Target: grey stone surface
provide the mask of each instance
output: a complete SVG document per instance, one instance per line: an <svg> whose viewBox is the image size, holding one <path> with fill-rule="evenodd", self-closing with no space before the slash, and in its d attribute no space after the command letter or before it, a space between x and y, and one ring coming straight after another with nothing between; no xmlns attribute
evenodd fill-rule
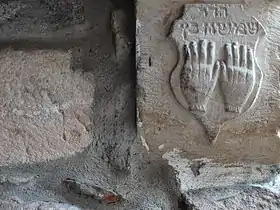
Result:
<svg viewBox="0 0 280 210"><path fill-rule="evenodd" d="M191 4L193 1L175 1L167 0L159 2L148 1L138 1L137 10L137 45L138 67L137 71L138 93L137 99L138 115L138 134L142 141L151 152L160 156L175 149L181 150L189 159L206 158L214 162L227 163L252 163L273 164L279 162L279 139L278 132L279 116L279 76L278 67L273 68L274 64L280 65L273 55L274 51L271 47L271 43L277 43L278 38L274 36L267 18L268 12L261 12L268 6L251 7L245 4L224 4L229 1L219 1L220 4Z"/></svg>
<svg viewBox="0 0 280 210"><path fill-rule="evenodd" d="M279 195L263 189L246 187L240 188L234 188L216 189L212 189L201 191L193 192L189 194L189 201L195 206L194 208L202 210L211 209L219 210L226 209L246 209L250 210L261 209L272 209L274 210L279 209L280 205L279 200Z"/></svg>
<svg viewBox="0 0 280 210"><path fill-rule="evenodd" d="M0 196L5 203L4 209L15 204L9 198L17 196L22 202L17 204L15 208L24 208L30 204L35 206L42 201L49 202L44 204L50 208L51 204L64 203L72 204L81 209L168 209L176 203L167 191L163 180L156 178L163 172L159 164L150 164L145 157L141 146L135 141L136 133L134 110L135 110L135 73L133 49L134 35L134 17L125 18L128 22L129 27L123 27L119 21L128 14L133 13L132 2L117 2L113 4L108 1L85 1L84 6L86 17L94 27L87 31L86 38L77 44L75 40L67 40L63 43L57 42L56 38L49 40L47 44L44 40L35 43L27 37L22 36L26 41L11 43L13 50L9 54L20 53L19 60L25 56L29 62L35 62L39 59L30 59L28 55L47 52L51 55L63 56L60 62L66 62L68 67L64 69L70 77L77 74L77 79L81 81L86 75L93 74L94 81L88 84L82 81L78 86L69 84L62 92L58 91L53 94L61 95L60 99L65 98L71 91L79 88L83 91L76 97L72 94L71 100L87 95L86 100L91 100L91 110L93 114L88 115L94 117L90 120L93 126L89 129L92 133L89 144L82 152L73 154L69 157L64 153L60 159L40 163L36 158L34 163L18 164L11 164L0 168L1 180L0 191L2 192ZM97 192L90 190L90 196L88 190L96 186L107 191L114 192L121 196L121 200L115 203L101 202L92 195ZM70 186L64 184L69 178L84 187L74 189ZM62 81L54 75L59 76L60 69L53 68L53 84ZM56 149L61 152L65 147L59 143ZM72 144L74 151L78 150L79 146ZM74 45L74 52L67 53ZM35 144L34 151L41 148ZM60 39L64 39L63 34L58 34ZM6 42L3 48L7 47L10 43ZM53 131L61 129L54 126ZM123 46L123 38L127 44ZM36 104L42 104L41 99ZM69 61L72 68L68 68ZM19 179L19 175L26 178ZM117 29L117 24L122 27ZM40 159L45 159L43 154ZM79 85L84 85L85 89ZM88 95L93 92L92 96Z"/></svg>
<svg viewBox="0 0 280 210"><path fill-rule="evenodd" d="M55 144L54 153L46 153L52 144L42 148L31 139L24 141L34 143L31 149L40 155L23 164L19 160L25 156L11 153L11 157L17 157L18 163L0 167L0 209L106 209L144 210L209 209L245 209L278 208L279 178L279 169L277 165L244 164L234 165L217 164L205 159L191 160L178 150L173 150L161 157L155 156L145 138L136 137L135 89L136 77L135 62L139 67L147 57L149 65L149 54L139 56L139 45L134 49L135 29L140 30L141 22L136 22L133 2L129 0L115 1L103 0L83 1L85 18L91 27L84 31L77 30L74 39L65 39L64 32L69 30L67 19L59 27L55 26L46 30L61 31L53 35L44 36L34 29L29 38L24 28L22 33L10 29L11 34L18 34L20 38L16 43L13 36L2 37L1 52L2 67L7 69L0 75L5 84L13 84L12 89L24 96L18 84L26 84L31 79L26 69L36 75L46 75L52 78L51 86L47 88L59 100L73 101L75 111L82 108L77 101L86 101L90 103L91 112L87 115L90 119L90 138L85 141L66 142L69 147L62 145L60 139L53 141L49 138L49 142ZM263 21L271 22L271 36L278 36L279 7L277 2L262 5L261 2L252 1L258 6L249 5L253 12L262 12ZM18 107L27 112L48 102L45 98L35 94L36 101L28 100L28 104L32 105L30 109L26 106L21 106L16 97L8 98L11 106ZM1 1L9 15L14 15L19 1ZM272 43L273 37L268 37L271 44L271 57L276 59L279 53L278 42ZM167 34L170 24L177 18L174 11L165 18L166 28L161 32ZM66 1L51 2L62 7L59 13L66 8L61 5L81 4L74 1ZM47 122L47 126L52 126L52 132L48 131L47 135L56 137L56 132L62 128ZM17 148L16 138L10 138L12 143L6 148L1 148L4 153L9 151L9 148ZM36 82L30 82L35 92L41 89L44 82L38 86ZM32 122L37 130L41 122L36 117ZM69 108L71 125L75 125L75 119ZM47 57L59 59L59 62L48 62ZM155 13L148 20L159 19ZM141 0L136 5L140 3L148 8L150 7ZM16 81L8 80L9 73ZM26 10L24 14L31 14L33 10ZM65 64L66 68L58 68L59 64ZM56 114L53 119L57 120L61 113ZM36 11L49 11L37 7ZM39 65L38 70L29 66ZM92 80L85 82L89 74ZM20 72L16 65L25 69ZM154 61L153 56L150 61L152 66ZM7 122L11 119L10 115L6 118ZM117 195L119 199L115 199L112 194ZM151 39L147 33L145 39ZM27 126L15 120L21 126ZM148 49L155 49L152 44ZM19 23L11 21L10 25ZM23 14L22 23L26 20ZM63 79L60 73L65 72ZM27 77L16 77L24 74ZM135 61L134 50L137 53ZM142 126L140 120L137 125ZM45 19L38 18L39 22ZM41 142L46 143L42 137ZM44 131L48 129L39 128Z"/></svg>
<svg viewBox="0 0 280 210"><path fill-rule="evenodd" d="M2 108L0 112L1 138L0 146L1 150L0 154L0 165L6 165L22 163L31 163L50 160L68 156L81 151L91 143L91 130L93 126L91 122L91 107L94 100L95 88L95 81L92 73L83 74L78 68L75 72L71 68L71 49L67 52L61 52L53 50L36 50L29 52L9 48L1 50L0 55L0 71L1 77L0 86L1 90L0 97L0 103Z"/></svg>
<svg viewBox="0 0 280 210"><path fill-rule="evenodd" d="M279 82L279 60L277 56L279 51L277 34L279 30L279 24L275 21L279 16L279 1L248 1L244 2L238 1L218 1L218 3L243 3L244 11L251 17L256 17L266 32L266 38L260 42L262 53L253 53L258 59L259 65L263 66L264 78L262 85L263 96L267 97L268 93L272 95L269 100L275 97L274 102L268 107L260 100L260 110L265 112L263 116L269 116L270 120L267 121L253 110L249 118L255 120L252 132L254 141L248 140L252 143L247 147L245 142L239 149L231 146L224 152L224 146L229 142L234 142L239 144L246 135L237 141L230 141L230 137L221 133L220 138L211 145L207 144L207 132L203 129L198 129L197 116L189 116L186 107L193 111L189 106L190 101L185 103L176 99L177 95L174 92L174 87L171 83L172 92L169 87L172 80L170 73L180 62L180 49L175 48L180 44L176 39L175 44L168 37L175 19L175 24L181 22L188 24L190 32L196 33L196 26L191 27L190 23L195 24L199 19L192 7L186 3L193 3L193 1L161 1L161 2L145 1L138 1L137 8L137 38L137 46L136 51L137 55L138 89L138 136L143 145L151 156L163 157L175 171L179 189L186 201L182 209L263 209L268 208L277 209L279 204L275 202L270 202L278 193L272 186L262 190L256 188L266 186L265 181L278 174L277 170L278 158L278 131L277 122L278 118L277 103ZM232 132L245 120L244 116L237 119L236 124L227 123L226 127ZM262 126L269 134L264 138L259 136ZM178 38L184 38L184 31L178 31ZM190 41L198 34L194 34L184 41ZM185 14L182 8L186 4L186 8L190 8ZM278 186L278 179L273 179L274 186ZM275 163L276 165L262 165L258 163ZM224 161L231 164L219 164L219 159ZM226 195L219 201L219 193ZM216 37L220 41L226 41L227 39ZM236 138L240 133L236 132L232 137ZM206 6L197 4L193 8ZM231 193L238 188L236 195ZM235 19L242 16L239 12ZM195 49L190 43L189 48ZM220 142L223 137L226 142ZM205 151L202 145L207 146ZM224 192L226 188L229 193ZM245 127L250 125L247 122ZM216 154L211 153L216 150ZM205 39L210 40L209 36ZM238 203L239 198L242 202Z"/></svg>
<svg viewBox="0 0 280 210"><path fill-rule="evenodd" d="M0 201L0 209L13 210L20 210L18 209L25 210L51 210L49 209L56 210L79 210L81 209L77 207L69 204L65 204L52 202L46 202L42 201L34 202L25 202L16 197L11 197Z"/></svg>
<svg viewBox="0 0 280 210"><path fill-rule="evenodd" d="M80 0L68 1L60 0L56 1L52 0L25 0L21 1L0 1L0 17L1 30L0 41L22 40L26 38L38 40L47 40L56 38L62 41L68 39L82 37L83 33L82 33L89 25L85 25L86 22L83 11L83 2Z"/></svg>
<svg viewBox="0 0 280 210"><path fill-rule="evenodd" d="M241 139L246 142L246 134L249 133L245 128L241 131L229 124L234 120L245 121L253 121L250 116L244 117L248 113L257 111L256 106L266 114L268 108L258 102L268 100L262 95L266 95L261 83L272 83L273 81L267 79L263 80L263 72L270 74L262 64L265 58L259 56L265 54L260 48L260 44L265 38L265 30L256 17L248 15L242 4L185 4L182 16L174 21L170 31L170 38L175 42L178 49L177 62L176 67L172 71L170 77L170 81L171 90L176 100L198 120L205 131L206 139L210 144L215 145L224 139L228 139L225 146L234 147L234 143L227 143L238 141L222 132L230 133L224 128L230 126L233 133L242 133ZM236 151L243 150L237 146ZM262 116L265 118L270 119L269 116ZM186 116L185 121L190 121ZM223 147L218 149L222 151ZM172 113L176 111L170 110ZM252 127L255 125L247 125Z"/></svg>

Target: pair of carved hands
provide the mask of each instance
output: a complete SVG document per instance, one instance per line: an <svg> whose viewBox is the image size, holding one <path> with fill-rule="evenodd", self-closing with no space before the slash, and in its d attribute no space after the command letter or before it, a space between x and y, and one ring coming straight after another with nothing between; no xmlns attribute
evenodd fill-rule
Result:
<svg viewBox="0 0 280 210"><path fill-rule="evenodd" d="M240 113L245 102L253 87L255 78L255 69L253 55L253 50L244 45L240 45L236 43L225 45L226 58L225 61L215 61L216 50L215 43L207 40L204 40L199 42L192 42L185 45L185 50L186 56L185 65L181 73L181 87L186 98L189 103L190 109L192 111L200 111L205 112L208 101L215 88L218 80L225 106L225 111L228 112Z"/></svg>

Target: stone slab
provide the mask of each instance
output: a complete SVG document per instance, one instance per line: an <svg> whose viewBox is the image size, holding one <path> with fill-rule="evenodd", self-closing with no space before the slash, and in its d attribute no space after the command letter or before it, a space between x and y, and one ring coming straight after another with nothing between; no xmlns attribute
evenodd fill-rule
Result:
<svg viewBox="0 0 280 210"><path fill-rule="evenodd" d="M137 33L138 125L139 137L147 150L154 154L162 155L175 149L180 150L182 155L189 159L206 158L214 162L231 163L276 163L280 162L279 122L280 118L279 107L279 60L275 56L276 50L272 43L278 43L277 38L269 25L268 16L264 17L261 12L266 8L259 5L253 9L249 3L231 2L237 4L229 4L226 0L215 4L207 3L196 3L189 1L172 1L166 0L159 2L144 0L137 3Z"/></svg>
<svg viewBox="0 0 280 210"><path fill-rule="evenodd" d="M81 151L91 143L90 133L92 125L91 116L91 108L94 98L95 91L94 78L92 73L84 73L78 70L74 71L71 67L75 49L72 49L67 52L54 50L35 50L31 51L15 50L11 48L7 48L0 51L0 108L0 166L24 163L36 163L70 156Z"/></svg>

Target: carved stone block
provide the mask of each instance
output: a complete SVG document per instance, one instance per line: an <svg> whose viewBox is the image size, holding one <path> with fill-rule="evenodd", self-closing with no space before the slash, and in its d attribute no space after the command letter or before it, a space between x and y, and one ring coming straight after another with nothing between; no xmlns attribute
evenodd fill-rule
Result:
<svg viewBox="0 0 280 210"><path fill-rule="evenodd" d="M180 1L165 1L159 4L138 2L137 33L138 79L138 125L139 135L142 141L149 150L159 154L163 154L173 149L178 149L189 158L207 158L219 162L251 162L272 163L280 161L278 154L280 150L278 131L279 117L279 76L277 70L270 68L273 59L269 57L270 44L266 37L271 37L266 22L256 10L252 12L247 4L229 4L225 3L213 4L193 4Z"/></svg>

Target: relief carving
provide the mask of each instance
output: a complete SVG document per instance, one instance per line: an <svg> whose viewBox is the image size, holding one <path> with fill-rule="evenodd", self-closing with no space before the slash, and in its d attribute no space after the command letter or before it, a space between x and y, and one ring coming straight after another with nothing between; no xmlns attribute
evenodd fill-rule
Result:
<svg viewBox="0 0 280 210"><path fill-rule="evenodd" d="M203 127L210 143L214 144L221 128L225 122L232 120L240 116L247 111L253 106L261 87L262 77L262 73L258 65L256 55L259 40L263 38L265 34L264 29L256 19L247 15L244 11L242 5L234 4L190 4L186 6L182 17L175 21L170 36L177 44L179 55L179 59L176 67L172 72L170 78L170 84L175 97L180 104L194 115L196 119L200 121ZM207 22L204 21L207 16Z"/></svg>
<svg viewBox="0 0 280 210"><path fill-rule="evenodd" d="M244 22L240 23L234 22L205 22L204 24L203 22L203 27L204 35L218 35L222 36L233 35L239 35L237 36L244 35L254 35L258 33L259 25L257 22ZM196 35L199 31L199 30L198 28L196 31ZM190 33L188 30L187 33Z"/></svg>
<svg viewBox="0 0 280 210"><path fill-rule="evenodd" d="M183 93L187 99L190 107L190 110L195 111L201 111L205 112L208 101L211 94L217 82L218 74L219 74L217 65L214 65L215 59L215 43L211 42L208 42L208 40L204 40L200 42L196 42L186 43L185 48L186 58L184 67L181 73L181 86Z"/></svg>
<svg viewBox="0 0 280 210"><path fill-rule="evenodd" d="M223 96L225 108L226 113L227 112L242 113L242 109L252 91L255 81L255 71L253 59L253 49L248 48L244 45L239 45L235 43L231 44L225 44L226 58L226 62L223 61L219 62L219 66L221 74L219 79L220 81L220 88Z"/></svg>

